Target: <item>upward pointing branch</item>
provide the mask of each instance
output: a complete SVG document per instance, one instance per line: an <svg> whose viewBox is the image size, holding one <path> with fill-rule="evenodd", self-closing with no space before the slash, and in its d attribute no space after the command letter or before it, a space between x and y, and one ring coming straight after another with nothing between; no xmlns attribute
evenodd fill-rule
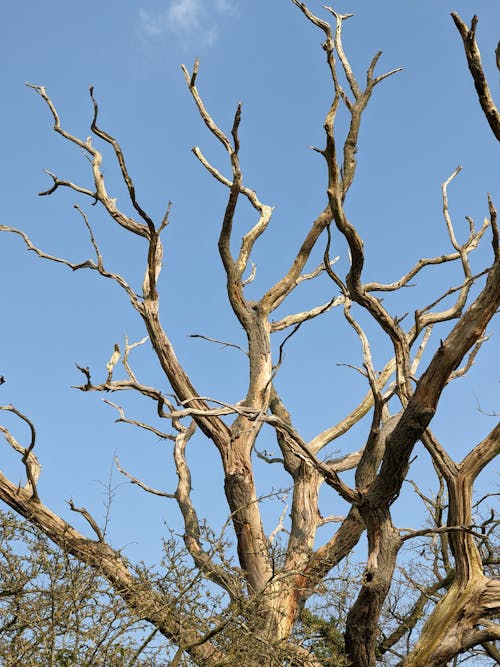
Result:
<svg viewBox="0 0 500 667"><path fill-rule="evenodd" d="M472 75L480 104L488 122L497 140L500 141L500 114L494 102L483 70L480 52L477 44L475 35L478 22L478 17L474 15L470 28L465 24L457 13L452 13L451 16L459 32L463 42L465 53L470 71ZM497 67L500 60L500 41L497 47L496 54Z"/></svg>
<svg viewBox="0 0 500 667"><path fill-rule="evenodd" d="M142 208L136 200L135 187L127 169L123 152L120 145L117 140L108 133L97 126L98 110L98 106L94 94L94 89L92 85L89 90L94 109L94 114L90 129L99 137L108 143L112 146L120 166L122 176L128 190L130 199L134 208L147 225L151 235L155 234L155 226L151 218Z"/></svg>

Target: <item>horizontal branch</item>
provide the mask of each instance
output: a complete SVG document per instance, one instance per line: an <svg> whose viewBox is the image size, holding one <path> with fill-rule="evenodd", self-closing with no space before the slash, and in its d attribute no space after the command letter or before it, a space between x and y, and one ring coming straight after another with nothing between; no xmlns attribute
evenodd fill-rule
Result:
<svg viewBox="0 0 500 667"><path fill-rule="evenodd" d="M326 303L306 311L287 316L271 323L271 332L277 332L315 318L327 312L338 305L343 304L345 299L344 296L338 296Z"/></svg>
<svg viewBox="0 0 500 667"><path fill-rule="evenodd" d="M437 534L442 534L452 532L465 532L479 539L484 539L484 535L475 530L474 531L475 526L443 526L441 527L417 530L406 528L400 528L398 531L408 533L400 536L401 543L414 538Z"/></svg>
<svg viewBox="0 0 500 667"><path fill-rule="evenodd" d="M96 271L101 275L116 282L127 294L133 307L140 312L142 307L138 296L132 289L128 283L118 274L107 271L104 266L99 252L98 251L97 263L89 259L79 263L73 263L66 259L49 254L37 247L31 240L25 232L16 228L4 225L0 225L0 232L5 232L14 234L20 236L24 242L28 250L32 251L41 258L64 265L74 271L84 269L88 269ZM84 219L88 223L85 216ZM90 231L90 227L87 225Z"/></svg>
<svg viewBox="0 0 500 667"><path fill-rule="evenodd" d="M127 418L122 407L106 399L103 399L103 402L109 405L117 410L120 416L115 420L115 423L126 423L137 427L152 433L161 439L165 439L175 441L175 436L171 434L166 433L146 423L131 419Z"/></svg>

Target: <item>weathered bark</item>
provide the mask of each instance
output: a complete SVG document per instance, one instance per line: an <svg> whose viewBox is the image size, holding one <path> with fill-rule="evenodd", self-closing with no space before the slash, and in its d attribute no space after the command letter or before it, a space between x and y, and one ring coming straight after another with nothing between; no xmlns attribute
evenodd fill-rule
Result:
<svg viewBox="0 0 500 667"><path fill-rule="evenodd" d="M238 553L242 567L248 575L251 588L255 591L261 591L272 574L257 501L251 461L251 450L261 424L242 419L236 421L230 429L217 417L206 417L202 414L208 410L206 402L201 399L177 359L170 343L159 321L158 301L145 300L143 316L154 350L177 396L181 402L200 411L194 417L201 429L212 441L220 452L225 474L225 490L238 541Z"/></svg>
<svg viewBox="0 0 500 667"><path fill-rule="evenodd" d="M385 455L378 476L364 496L359 508L368 530L369 548L369 558L364 582L357 600L348 616L346 632L346 645L353 663L358 667L370 667L377 661L375 653L381 607L388 592L396 562L400 539L392 525L389 508L398 495L408 469L409 458L415 444L422 436L433 416L440 396L450 375L470 349L483 334L486 327L500 305L500 262L498 258L490 270L484 289L459 320L449 335L441 344L418 383L414 393L396 426L387 439ZM469 523L455 523L452 525L470 525L472 478L463 502L468 503ZM464 506L456 519L463 519ZM467 543L471 548L471 537Z"/></svg>
<svg viewBox="0 0 500 667"><path fill-rule="evenodd" d="M494 135L500 142L500 114L497 109L493 100L482 66L480 52L476 40L475 34L478 21L478 17L474 16L472 20L470 28L464 23L458 14L452 13L451 15L463 41L464 49L467 61L474 83L480 105Z"/></svg>
<svg viewBox="0 0 500 667"><path fill-rule="evenodd" d="M237 539L238 559L247 577L251 590L255 592L262 592L272 576L272 565L269 557L267 541L262 527L257 495L253 479L250 454L241 450L241 446L236 440L233 453L228 458L224 488L233 519L233 523Z"/></svg>
<svg viewBox="0 0 500 667"><path fill-rule="evenodd" d="M415 667L424 664L434 667L442 667L456 655L476 644L500 639L500 627L489 623L489 618L500 615L500 582L492 580L484 575L483 564L470 527L473 523L472 512L472 497L473 485L480 471L500 453L500 424L468 454L461 464L455 464L430 434L423 439L447 483L449 497L448 526L462 526L463 530L450 532L449 539L455 561L455 575L451 586L427 620L416 646L405 663L405 667Z"/></svg>

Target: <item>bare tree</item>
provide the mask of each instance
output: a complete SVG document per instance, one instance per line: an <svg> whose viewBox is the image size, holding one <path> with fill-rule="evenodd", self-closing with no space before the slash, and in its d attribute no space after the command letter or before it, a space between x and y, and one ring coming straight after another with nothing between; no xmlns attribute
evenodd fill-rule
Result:
<svg viewBox="0 0 500 667"><path fill-rule="evenodd" d="M100 126L98 105L91 87L92 113L91 136L84 140L66 130L45 87L31 84L51 112L55 131L88 156L94 184L90 189L48 172L53 183L44 196L66 187L101 206L115 223L148 247L142 289L138 290L122 275L108 270L87 212L77 207L96 257L77 263L41 251L23 231L2 224L1 230L16 234L39 256L76 270L89 269L118 284L145 325L145 331L172 392L168 394L139 380L129 360L135 344L117 345L106 367L106 381L96 383L89 369L81 366L84 392L134 392L150 400L167 429L127 417L122 407L112 402L119 419L171 442L178 485L172 494L153 488L117 464L124 476L147 492L176 500L184 522L184 543L199 576L224 593L209 619L184 605L177 591L141 575L107 541L98 523L84 508L70 507L87 519L94 538L81 534L44 504L36 489L40 466L34 452L36 431L28 418L12 406L4 406L30 427L30 443L22 446L6 428L1 428L9 444L21 455L28 479L24 489L1 475L0 498L68 553L100 572L138 618L146 620L179 649L170 664L226 665L319 665L328 663L297 630L319 622L301 615L304 605L321 592L366 532L368 551L365 568L352 583L356 591L346 610L343 642L335 663L369 667L391 651L406 667L443 666L462 653L483 646L491 657L500 629L494 619L500 611L500 586L487 568L493 563L492 530L482 530L473 515L473 489L476 478L500 451L500 424L496 426L458 462L453 460L430 428L445 386L468 372L486 337L486 330L500 306L500 253L496 208L488 195L488 215L478 229L470 217L468 238L459 243L448 206L448 187L461 171L458 167L442 185L443 216L452 249L436 257L419 259L403 276L390 283L364 281L365 252L362 238L347 214L344 203L354 181L361 120L375 88L399 70L374 74L381 52L373 57L363 82L354 73L342 42L342 25L348 17L326 7L334 25L313 14L303 2L292 0L298 11L324 35L323 49L334 92L324 123L325 145L317 150L325 162L327 177L326 200L282 277L252 300L244 290L253 279L252 250L269 226L273 211L244 180L240 162L241 104L236 109L230 131L226 133L211 116L198 89L198 60L191 71L183 67L186 83L203 123L227 153L231 174L227 177L196 147L192 152L210 175L227 189L227 202L220 226L218 248L227 279L227 299L247 338L248 382L244 398L235 404L207 396L196 388L179 360L160 317L159 282L163 253L161 235L169 220L169 207L161 221L155 222L139 201L119 142ZM360 341L363 363L357 370L367 381L367 394L343 419L306 441L299 433L279 391L279 374L287 341L303 324L337 307ZM214 549L191 498L191 478L185 451L196 429L217 449L224 475L224 489L237 552L237 566L230 563L230 550ZM409 472L413 450L420 441L425 447L449 500L436 506L434 526L417 531L397 529L390 514ZM447 572L432 567L434 577L388 639L383 627L397 591L397 564L403 545L426 536L437 536L448 548L439 552ZM254 473L256 456L283 467L290 479L291 499L277 529L288 537L280 542L264 530ZM433 295L406 320L390 312L379 295L401 291L425 270L438 270L450 262L460 267L461 282ZM454 14L482 109L496 138L500 138L500 118L487 84L475 38L476 17L470 28ZM301 283L322 277L331 280L331 298L319 306L273 319ZM102 170L103 152L94 146L95 139L112 148L134 213L127 215L108 192ZM368 425L361 449L333 457L326 448L367 416ZM350 507L344 516L322 517L318 492L324 483ZM381 371L376 371L367 327L360 322L367 322L384 336L392 352ZM237 243L233 226L239 200L246 200L255 213L255 222ZM345 278L338 274L330 250L333 237L346 243L351 264ZM491 239L491 263L473 272L470 255L488 235ZM277 458L257 449L263 429L272 429L281 453ZM346 138L339 140L336 123L340 109L349 119ZM317 531L326 524L333 526L327 539L318 547ZM280 331L286 333L274 355L270 339ZM309 265L319 248L324 257L316 268ZM120 359L125 379L114 379ZM354 470L354 485L341 473Z"/></svg>

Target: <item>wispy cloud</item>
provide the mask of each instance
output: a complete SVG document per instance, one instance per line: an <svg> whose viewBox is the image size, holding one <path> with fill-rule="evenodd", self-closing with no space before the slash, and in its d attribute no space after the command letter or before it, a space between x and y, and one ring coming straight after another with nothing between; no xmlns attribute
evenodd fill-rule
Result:
<svg viewBox="0 0 500 667"><path fill-rule="evenodd" d="M214 0L215 9L221 14L225 15L229 15L235 13L235 6L233 0Z"/></svg>
<svg viewBox="0 0 500 667"><path fill-rule="evenodd" d="M140 26L143 33L147 36L154 38L170 35L186 45L193 43L203 46L211 46L217 39L219 32L219 20L234 13L235 7L233 0L168 0L167 5L156 11L142 8L139 13Z"/></svg>

